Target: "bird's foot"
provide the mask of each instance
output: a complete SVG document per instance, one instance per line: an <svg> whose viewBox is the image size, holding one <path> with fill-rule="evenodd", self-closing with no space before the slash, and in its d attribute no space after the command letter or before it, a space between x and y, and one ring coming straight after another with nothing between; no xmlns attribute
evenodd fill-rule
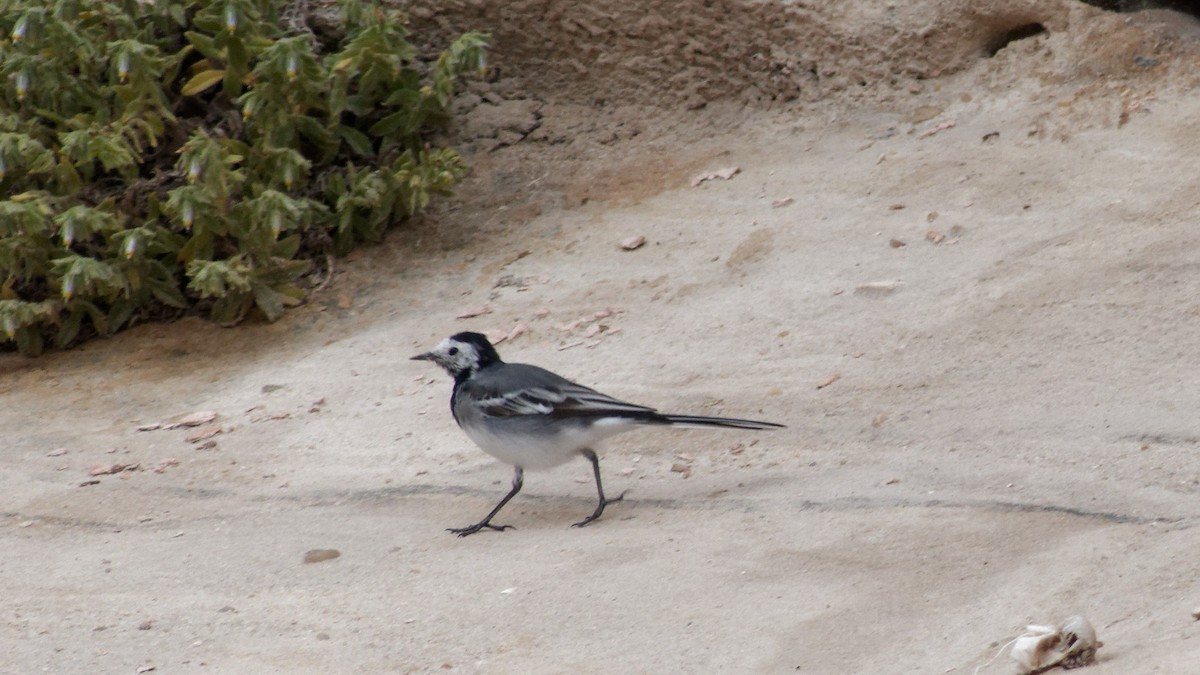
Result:
<svg viewBox="0 0 1200 675"><path fill-rule="evenodd" d="M583 527L598 519L602 514L606 506L613 503L623 501L625 495L627 491L623 491L619 496L611 499L607 498L600 502L597 508L592 515L579 522L572 524L572 527Z"/></svg>
<svg viewBox="0 0 1200 675"><path fill-rule="evenodd" d="M497 531L503 531L507 529L517 529L509 525L494 525L487 521L482 521L473 525L462 528L447 528L447 531L456 534L460 537L465 537L480 531L485 528Z"/></svg>

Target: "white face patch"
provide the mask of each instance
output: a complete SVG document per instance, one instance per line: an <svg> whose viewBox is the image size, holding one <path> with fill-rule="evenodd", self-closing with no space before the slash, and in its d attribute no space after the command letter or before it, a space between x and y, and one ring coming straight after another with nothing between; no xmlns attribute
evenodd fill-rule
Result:
<svg viewBox="0 0 1200 675"><path fill-rule="evenodd" d="M435 362L439 364L452 375L477 368L479 361L479 355L474 345L449 338L444 338L434 349L429 352Z"/></svg>

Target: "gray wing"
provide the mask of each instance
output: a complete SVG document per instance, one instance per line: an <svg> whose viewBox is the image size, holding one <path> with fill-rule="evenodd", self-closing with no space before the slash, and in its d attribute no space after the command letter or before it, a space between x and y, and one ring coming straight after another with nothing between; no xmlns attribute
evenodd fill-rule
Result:
<svg viewBox="0 0 1200 675"><path fill-rule="evenodd" d="M570 381L542 368L524 364L504 364L496 369L484 369L464 385L483 413L493 417L509 417L527 415L544 415L552 417L592 417L617 416L646 419L659 417L655 409L619 400L590 388Z"/></svg>

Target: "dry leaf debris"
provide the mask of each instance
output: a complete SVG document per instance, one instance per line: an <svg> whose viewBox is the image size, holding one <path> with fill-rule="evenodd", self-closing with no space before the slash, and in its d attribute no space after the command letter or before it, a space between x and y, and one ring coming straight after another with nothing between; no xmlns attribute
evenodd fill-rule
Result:
<svg viewBox="0 0 1200 675"><path fill-rule="evenodd" d="M691 182L691 187L696 187L707 181L716 179L729 180L741 171L740 167L728 167L700 174L694 177Z"/></svg>
<svg viewBox="0 0 1200 675"><path fill-rule="evenodd" d="M940 123L924 131L917 136L918 139L924 139L934 135L942 131L956 126L956 120L951 119Z"/></svg>
<svg viewBox="0 0 1200 675"><path fill-rule="evenodd" d="M455 318L462 319L471 318L491 313L492 311L490 307L486 305L468 308L459 313Z"/></svg>
<svg viewBox="0 0 1200 675"><path fill-rule="evenodd" d="M572 321L561 323L555 326L557 330L568 334L568 339L556 347L560 351L579 346L593 348L601 343L603 338L620 333L622 328L612 326L604 320L624 312L623 308L613 307L606 308L584 315Z"/></svg>

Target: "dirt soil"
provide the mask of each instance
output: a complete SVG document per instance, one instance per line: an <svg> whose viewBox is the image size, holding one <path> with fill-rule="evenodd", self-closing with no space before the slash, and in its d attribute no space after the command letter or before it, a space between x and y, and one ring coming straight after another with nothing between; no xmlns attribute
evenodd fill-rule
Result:
<svg viewBox="0 0 1200 675"><path fill-rule="evenodd" d="M0 631L0 673L158 673L605 672L1012 673L1001 647L1030 624L1086 615L1104 643L1091 673L1195 673L1200 639L1200 385L1200 190L1200 21L1166 10L1115 14L1071 0L847 0L842 2L465 0L413 3L413 27L422 37L478 27L496 36L490 78L470 85L451 136L475 165L457 199L396 230L385 244L338 261L332 283L277 324L221 329L195 319L146 327L35 360L0 355L0 529L5 596ZM512 471L473 448L448 415L449 379L412 356L459 329L508 334L529 330L499 344L507 359L537 363L616 396L669 411L762 418L789 425L775 433L646 430L616 438L601 454L607 489L628 495L589 528L568 528L595 506L587 462L526 476L526 489L497 519L517 529L459 539L443 530L475 522L507 491ZM138 431L198 410L218 414L209 425ZM695 184L697 177L736 166L738 174ZM304 562L318 548L340 552L334 560Z"/></svg>

